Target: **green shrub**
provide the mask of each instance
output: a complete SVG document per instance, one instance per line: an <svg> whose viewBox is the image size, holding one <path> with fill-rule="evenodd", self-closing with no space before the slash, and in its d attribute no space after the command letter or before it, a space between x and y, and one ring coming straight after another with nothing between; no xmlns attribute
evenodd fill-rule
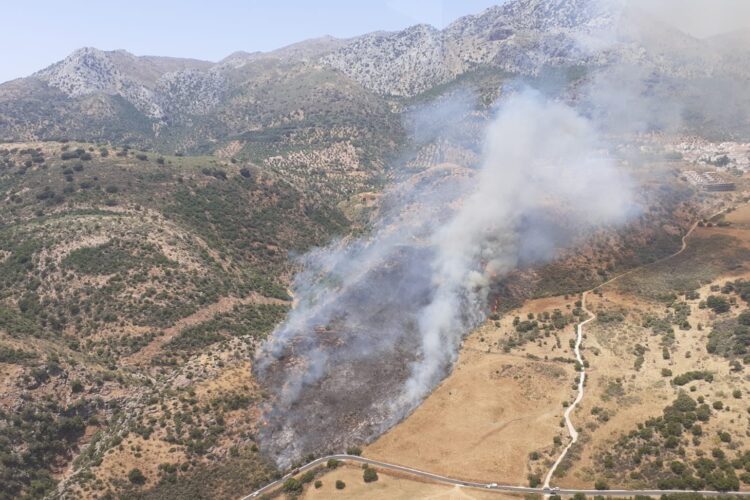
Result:
<svg viewBox="0 0 750 500"><path fill-rule="evenodd" d="M696 380L704 380L709 383L713 381L713 373L706 371L692 371L684 373L678 376L673 379L673 383L678 386L682 386Z"/></svg>
<svg viewBox="0 0 750 500"><path fill-rule="evenodd" d="M717 314L724 313L729 311L731 306L729 302L725 297L719 296L710 295L706 300L706 306L711 309Z"/></svg>
<svg viewBox="0 0 750 500"><path fill-rule="evenodd" d="M346 486L344 481L340 480L336 480L335 484L335 488L339 490L343 490L345 487Z"/></svg>
<svg viewBox="0 0 750 500"><path fill-rule="evenodd" d="M294 478L288 478L283 485L283 491L290 493L298 493L303 490L303 486L302 482Z"/></svg>
<svg viewBox="0 0 750 500"><path fill-rule="evenodd" d="M132 468L128 474L128 478L131 483L141 485L146 482L146 478L139 468Z"/></svg>
<svg viewBox="0 0 750 500"><path fill-rule="evenodd" d="M368 468L364 470L363 477L365 483L368 483L373 482L378 480L378 475L376 471L372 468Z"/></svg>

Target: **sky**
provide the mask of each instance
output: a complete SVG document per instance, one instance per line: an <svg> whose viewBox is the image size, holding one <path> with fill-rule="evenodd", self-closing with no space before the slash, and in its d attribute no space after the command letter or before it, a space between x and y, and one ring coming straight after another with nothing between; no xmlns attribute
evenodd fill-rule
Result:
<svg viewBox="0 0 750 500"><path fill-rule="evenodd" d="M0 82L28 75L61 59L80 47L91 46L106 50L123 49L135 54L186 57L217 61L236 51L268 51L299 41L328 34L339 37L350 37L378 30L398 30L417 23L427 23L437 27L443 27L460 16L475 13L505 0L96 0L4 0L2 8L2 28L0 32ZM750 27L750 0L627 0L638 3L661 18L698 37L703 37L743 27Z"/></svg>
<svg viewBox="0 0 750 500"><path fill-rule="evenodd" d="M79 47L90 46L105 50L124 49L134 54L185 57L217 61L236 51L267 51L306 39L326 35L350 37L378 30L398 30L417 23L427 23L440 28L463 15L477 13L499 1L493 0L189 0L5 0L2 7L2 28L0 32L0 82L28 75L62 59Z"/></svg>

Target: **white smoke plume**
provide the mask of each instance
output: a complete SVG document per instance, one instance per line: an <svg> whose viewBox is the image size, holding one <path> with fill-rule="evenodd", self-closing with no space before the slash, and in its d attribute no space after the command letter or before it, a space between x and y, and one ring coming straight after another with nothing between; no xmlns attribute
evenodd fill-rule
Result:
<svg viewBox="0 0 750 500"><path fill-rule="evenodd" d="M294 286L296 306L256 357L257 374L274 388L277 399L267 413L270 425L265 438L270 452L284 465L319 445L305 441L318 433L318 420L326 426L339 425L330 413L345 412L348 406L367 409L371 426L354 436L361 441L387 428L412 410L445 375L456 358L462 338L486 317L490 283L522 264L549 259L576 234L601 226L622 223L631 213L631 183L607 155L592 125L572 108L527 89L504 100L486 130L481 166L476 170L448 166L406 179L386 197L385 216L368 237L317 250L304 257L305 271L298 276ZM379 376L397 384L381 388L365 379ZM335 406L327 408L312 401L329 398ZM368 391L362 394L362 378Z"/></svg>
<svg viewBox="0 0 750 500"><path fill-rule="evenodd" d="M514 91L507 86L484 131L479 164L445 165L417 173L404 172L384 197L379 217L366 237L340 241L302 257L303 272L294 280L295 308L256 356L255 371L272 396L261 437L262 447L284 467L307 453L342 449L347 443L369 441L412 411L447 373L458 355L461 339L486 317L491 285L518 268L550 260L587 232L624 223L635 214L632 182L607 154L608 145L601 142L602 134L623 142L642 132L715 134L722 137L750 133L750 96L747 70L750 53L737 36L701 41L644 14L643 2L619 0L568 0L545 3L529 2L554 14L590 12L598 22L580 32L573 47L564 52L586 67L584 79L568 82L565 70L559 82L530 77L558 98L528 90ZM415 143L433 143L446 138L466 146L482 121L480 114L466 93L457 93L413 115Z"/></svg>
<svg viewBox="0 0 750 500"><path fill-rule="evenodd" d="M481 169L475 177L473 189L450 220L432 236L431 243L435 249L435 256L430 266L435 293L430 303L420 310L418 324L422 347L420 360L415 363L404 392L407 403L422 398L442 378L446 366L454 361L460 342L468 327L481 320L486 309L489 280L504 275L518 266L522 250L531 244L544 247L557 244L553 237L544 242L545 235L523 229L524 222L537 213L556 213L579 228L622 223L631 212L631 182L605 155L596 140L597 135L586 119L564 104L545 100L534 92L526 91L505 101L486 134L484 159Z"/></svg>

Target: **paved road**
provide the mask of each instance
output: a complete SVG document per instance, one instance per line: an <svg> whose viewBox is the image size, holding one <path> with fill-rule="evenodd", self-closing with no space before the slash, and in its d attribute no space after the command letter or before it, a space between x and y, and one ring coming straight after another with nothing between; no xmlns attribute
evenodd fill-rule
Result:
<svg viewBox="0 0 750 500"><path fill-rule="evenodd" d="M240 500L249 500L257 498L281 486L286 479L295 475L317 467L323 467L329 459L335 459L343 462L367 464L385 471L398 472L439 483L501 493L542 494L556 493L562 495L572 495L576 493L582 493L588 495L602 495L620 497L631 497L635 495L657 496L674 493L685 493L685 490L605 490L533 488L525 486L521 486L490 483L475 482L443 476L425 471L362 457L342 454L328 456L317 459L301 467L279 479L244 497ZM705 496L734 495L750 497L750 492L735 492L697 491Z"/></svg>

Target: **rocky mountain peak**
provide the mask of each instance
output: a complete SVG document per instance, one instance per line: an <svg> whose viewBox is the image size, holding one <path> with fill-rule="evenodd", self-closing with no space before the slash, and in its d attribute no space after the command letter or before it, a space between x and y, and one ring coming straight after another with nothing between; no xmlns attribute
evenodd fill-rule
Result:
<svg viewBox="0 0 750 500"><path fill-rule="evenodd" d="M75 51L64 59L38 72L33 75L45 81L51 86L57 88L69 96L76 97L102 91L107 91L115 87L120 76L118 70L112 62L107 52L91 47L85 47Z"/></svg>

